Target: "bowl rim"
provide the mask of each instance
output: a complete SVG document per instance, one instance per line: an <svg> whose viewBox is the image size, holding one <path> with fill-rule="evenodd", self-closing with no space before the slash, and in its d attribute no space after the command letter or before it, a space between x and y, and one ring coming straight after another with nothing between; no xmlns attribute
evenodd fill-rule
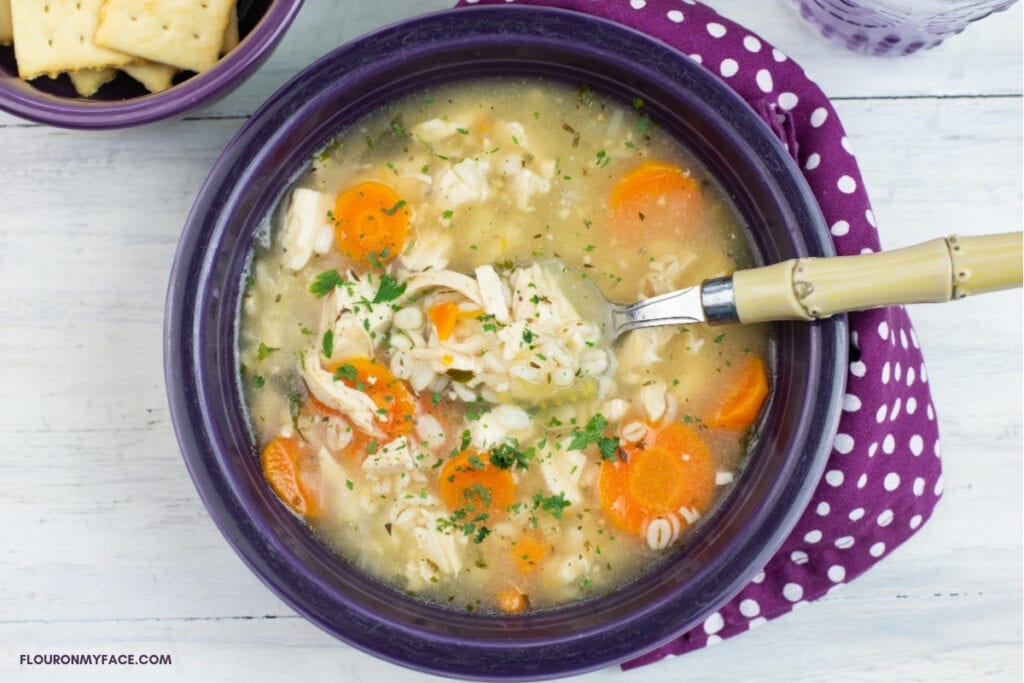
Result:
<svg viewBox="0 0 1024 683"><path fill-rule="evenodd" d="M238 85L266 60L290 26L305 0L273 0L262 17L236 48L223 57L211 68L163 91L122 100L98 100L66 97L44 92L14 74L3 72L0 76L0 110L29 121L68 129L99 130L133 127L179 116L204 105L224 95Z"/></svg>
<svg viewBox="0 0 1024 683"><path fill-rule="evenodd" d="M793 161L751 107L728 87L680 52L648 36L620 24L573 11L534 6L498 5L444 10L395 23L339 47L298 74L262 105L230 142L213 167L186 222L171 271L165 318L165 373L172 418L181 450L199 494L224 536L251 570L286 603L336 638L382 659L432 674L487 680L531 680L582 673L630 659L665 644L709 616L743 587L779 547L800 516L819 479L836 430L845 374L847 345L845 316L808 324L818 353L827 353L835 361L814 369L818 383L832 392L823 400L804 398L806 416L800 427L814 456L795 457L793 478L775 492L770 523L776 531L769 543L746 549L752 568L728 577L716 601L707 603L687 627L660 634L637 648L594 653L583 661L554 661L553 654L577 648L584 638L563 638L556 642L526 642L551 660L543 668L519 663L520 669L497 669L486 660L514 654L521 642L488 642L473 650L472 661L441 661L434 655L376 647L338 626L339 619L389 632L397 639L424 635L404 624L376 624L355 605L329 613L302 591L310 591L323 601L326 588L287 563L295 558L248 517L251 511L221 468L225 454L216 451L224 438L203 407L194 405L203 392L201 351L204 341L194 282L213 268L219 255L208 253L226 219L217 216L224 198L237 199L238 187L232 185L235 167L251 168L260 162L238 158L256 137L273 147L275 130L261 131L261 126L287 124L290 117L316 106L314 83L319 72L356 55L369 44L386 40L424 41L434 47L467 40L465 36L438 36L439 24L454 21L477 41L487 36L508 40L517 37L502 33L507 18L567 22L593 31L625 34L675 61L677 67L691 70L738 106L755 130L742 133L770 142L777 153L777 170L818 229L807 234L815 242L808 247L818 256L835 253L818 205ZM609 638L615 625L587 631L586 638ZM641 610L648 621L665 616L660 606L651 605ZM308 581L306 587L296 588L295 581ZM797 235L798 249L808 249ZM294 102L300 92L305 103Z"/></svg>

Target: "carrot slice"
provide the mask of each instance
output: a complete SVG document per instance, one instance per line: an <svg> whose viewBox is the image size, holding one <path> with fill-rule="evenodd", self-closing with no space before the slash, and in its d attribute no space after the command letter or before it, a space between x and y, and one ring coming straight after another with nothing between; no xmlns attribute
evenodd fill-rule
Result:
<svg viewBox="0 0 1024 683"><path fill-rule="evenodd" d="M514 564L521 573L528 574L535 570L539 564L549 555L550 546L538 535L530 533L522 535L518 540L514 541L510 549Z"/></svg>
<svg viewBox="0 0 1024 683"><path fill-rule="evenodd" d="M464 506L471 506L475 511L496 514L502 513L514 500L515 484L511 473L507 470L503 470L491 464L487 455L472 449L467 449L446 461L439 474L439 491L442 502L450 509L454 510Z"/></svg>
<svg viewBox="0 0 1024 683"><path fill-rule="evenodd" d="M621 238L634 243L645 243L656 237L682 237L702 225L703 203L699 182L677 166L663 162L648 160L625 174L614 187L609 199L614 232Z"/></svg>
<svg viewBox="0 0 1024 683"><path fill-rule="evenodd" d="M499 590L496 596L498 607L506 613L513 614L521 612L529 608L530 604L528 596L513 587L506 587Z"/></svg>
<svg viewBox="0 0 1024 683"><path fill-rule="evenodd" d="M366 261L372 265L389 261L399 254L407 238L411 213L405 202L394 189L385 184L373 181L366 181L340 192L336 198L333 213L335 241L340 251L354 259Z"/></svg>
<svg viewBox="0 0 1024 683"><path fill-rule="evenodd" d="M739 372L732 389L724 398L707 422L711 426L734 430L744 430L750 427L756 419L769 392L768 378L764 363L760 357L751 356L739 367Z"/></svg>
<svg viewBox="0 0 1024 683"><path fill-rule="evenodd" d="M377 418L375 422L376 427L385 434L385 442L410 434L413 428L416 411L416 403L405 383L394 376L386 365L371 358L356 357L343 360L326 366L345 385L365 393L373 402L376 407ZM381 440L358 431L344 452L360 462L375 445L380 445ZM310 395L310 404L316 413L344 416Z"/></svg>
<svg viewBox="0 0 1024 683"><path fill-rule="evenodd" d="M428 311L428 316L435 328L438 338L443 341L449 339L457 323L460 311L457 305L452 301L445 301L431 307Z"/></svg>
<svg viewBox="0 0 1024 683"><path fill-rule="evenodd" d="M305 517L313 517L319 513L319 504L315 493L304 482L300 474L300 462L304 454L302 442L293 437L289 438L278 436L270 440L262 451L261 461L264 477L280 500L296 513Z"/></svg>
<svg viewBox="0 0 1024 683"><path fill-rule="evenodd" d="M656 431L649 429L649 437L639 442L625 445L627 460L602 461L598 484L602 508L611 521L620 528L631 533L642 534L649 521L656 517L672 515L679 517L681 508L701 514L707 511L714 499L716 470L709 450L695 431L679 423L671 423ZM686 525L685 514L679 523Z"/></svg>

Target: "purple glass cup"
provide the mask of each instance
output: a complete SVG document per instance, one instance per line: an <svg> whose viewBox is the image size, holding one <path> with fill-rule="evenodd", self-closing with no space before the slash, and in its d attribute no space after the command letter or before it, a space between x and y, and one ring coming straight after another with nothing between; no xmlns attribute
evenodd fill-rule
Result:
<svg viewBox="0 0 1024 683"><path fill-rule="evenodd" d="M165 323L165 372L172 416L185 461L210 514L244 561L273 591L304 616L344 642L392 662L431 673L482 680L532 680L583 672L629 659L681 635L719 608L760 570L796 523L820 476L836 430L845 377L847 342L845 318L773 327L773 391L760 421L749 460L732 491L681 548L628 585L596 598L536 613L496 616L460 612L419 601L360 572L319 541L300 520L283 507L264 480L243 405L237 350L237 328L244 274L257 235L292 182L309 165L312 155L352 121L394 99L441 82L487 76L554 79L591 88L627 104L641 96L652 120L682 140L714 172L749 225L748 235L760 262L833 254L827 228L796 166L764 123L735 93L687 57L633 30L582 14L527 6L492 6L442 12L402 22L343 46L303 71L265 103L227 146L200 192L184 230L171 275Z"/></svg>
<svg viewBox="0 0 1024 683"><path fill-rule="evenodd" d="M1012 6L1018 0L793 0L799 9L801 16L816 25L823 36L833 39L856 52L878 56L904 56L937 46L950 36L960 33L971 23Z"/></svg>
<svg viewBox="0 0 1024 683"><path fill-rule="evenodd" d="M37 123L75 129L112 129L130 127L178 117L222 98L240 85L266 61L285 33L303 4L303 0L240 0L238 6L241 43L209 70L185 79L164 92L149 94L142 85L123 73L100 89L92 98L78 96L68 76L63 74L57 79L41 77L28 82L18 77L13 48L0 46L0 110Z"/></svg>

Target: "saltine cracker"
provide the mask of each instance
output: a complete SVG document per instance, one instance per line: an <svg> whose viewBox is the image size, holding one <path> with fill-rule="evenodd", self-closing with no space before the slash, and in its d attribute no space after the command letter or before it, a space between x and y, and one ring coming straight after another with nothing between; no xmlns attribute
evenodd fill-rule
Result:
<svg viewBox="0 0 1024 683"><path fill-rule="evenodd" d="M13 40L13 28L11 18L11 11L10 0L0 0L0 45L11 45Z"/></svg>
<svg viewBox="0 0 1024 683"><path fill-rule="evenodd" d="M55 77L61 72L122 66L135 60L132 55L97 45L93 39L104 0L11 0L13 34L18 36L14 48L20 77L29 80L44 74Z"/></svg>
<svg viewBox="0 0 1024 683"><path fill-rule="evenodd" d="M106 68L104 69L85 69L69 72L69 76L78 94L83 97L89 97L96 93L101 86L113 80L117 75L117 70L113 68Z"/></svg>
<svg viewBox="0 0 1024 683"><path fill-rule="evenodd" d="M158 3L151 0L106 0L95 35L96 44L115 50L127 51L151 61L170 65L185 70L201 72L211 67L217 62L235 0L162 0Z"/></svg>
<svg viewBox="0 0 1024 683"><path fill-rule="evenodd" d="M150 62L140 64L126 65L121 69L135 80L144 85L149 92L156 93L169 89L173 84L173 79L178 70L172 66Z"/></svg>

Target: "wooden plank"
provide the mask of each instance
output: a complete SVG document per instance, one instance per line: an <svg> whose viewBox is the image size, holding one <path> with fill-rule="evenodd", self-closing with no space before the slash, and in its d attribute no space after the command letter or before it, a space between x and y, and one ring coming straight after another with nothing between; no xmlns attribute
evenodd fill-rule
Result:
<svg viewBox="0 0 1024 683"><path fill-rule="evenodd" d="M792 0L753 3L749 0L714 0L707 4L763 37L804 66L826 93L835 98L1007 95L1020 95L1022 76L1022 6L1018 3L1006 11L981 20L935 49L904 58L873 58L855 54L822 38L813 27L800 18ZM450 8L455 2L447 0L395 0L385 3L306 3L288 33L266 64L233 94L188 117L245 117L303 67L340 45L393 22L418 14ZM0 125L13 125L19 120L0 112Z"/></svg>
<svg viewBox="0 0 1024 683"><path fill-rule="evenodd" d="M6 444L0 502L0 596L0 680L54 677L108 681L110 670L20 667L17 654L55 652L172 652L174 665L144 669L147 679L242 679L338 675L353 681L438 679L396 668L338 643L296 615L255 578L229 548L204 510L181 462L167 412L162 373L162 318L166 279L180 228L210 165L253 107L303 65L332 46L393 19L448 3L404 0L392 3L308 3L271 63L234 95L195 118L132 130L91 133L52 130L0 115L0 154L8 171L0 201L0 439ZM1020 680L1022 591L1021 292L1015 291L910 311L924 352L942 432L945 494L934 518L910 541L863 577L787 617L716 647L623 675L610 668L577 680L679 681L682 677L704 680ZM904 60L877 60L853 55L822 41L779 3L720 0L712 4L773 40L811 70L834 98L872 195L883 246L893 248L951 232L972 234L1019 228L1022 202L1021 6L976 25L938 50Z"/></svg>

